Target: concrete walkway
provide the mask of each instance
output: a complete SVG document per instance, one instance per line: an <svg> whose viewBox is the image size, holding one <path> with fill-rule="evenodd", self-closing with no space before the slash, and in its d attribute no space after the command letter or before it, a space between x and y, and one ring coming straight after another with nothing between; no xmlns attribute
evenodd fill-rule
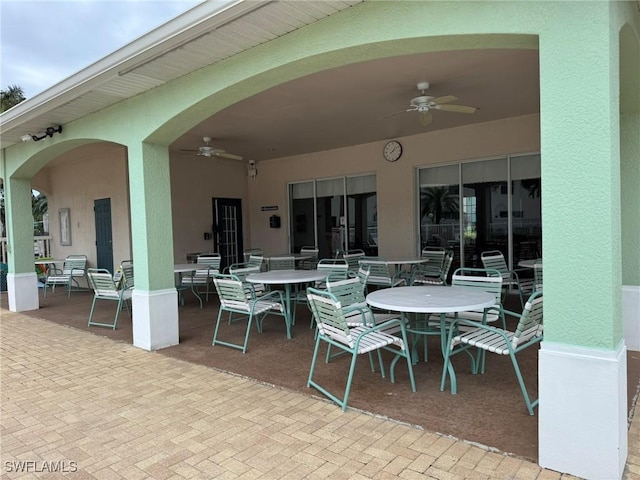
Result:
<svg viewBox="0 0 640 480"><path fill-rule="evenodd" d="M349 409L345 414L332 403L145 351L95 335L0 309L1 367L1 478L164 479L223 479L230 478L299 479L396 479L563 479L576 478L540 468L536 464L423 430ZM626 480L640 479L640 418L631 426Z"/></svg>

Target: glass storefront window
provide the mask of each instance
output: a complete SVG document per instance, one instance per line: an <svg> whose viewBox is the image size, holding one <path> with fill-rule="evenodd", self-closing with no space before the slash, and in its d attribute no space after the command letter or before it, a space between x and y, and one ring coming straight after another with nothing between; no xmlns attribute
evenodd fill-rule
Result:
<svg viewBox="0 0 640 480"><path fill-rule="evenodd" d="M320 258L330 258L345 250L359 248L371 255L377 255L377 208L376 175L361 176L326 179L290 184L289 192L290 198L290 233L293 252L299 252L302 247L308 245L318 245Z"/></svg>
<svg viewBox="0 0 640 480"><path fill-rule="evenodd" d="M424 168L419 170L420 209L420 248L427 246L441 246L454 250L453 270L459 266L482 268L481 253L490 250L500 250L514 269L521 260L541 257L541 187L540 154L533 154L451 165Z"/></svg>

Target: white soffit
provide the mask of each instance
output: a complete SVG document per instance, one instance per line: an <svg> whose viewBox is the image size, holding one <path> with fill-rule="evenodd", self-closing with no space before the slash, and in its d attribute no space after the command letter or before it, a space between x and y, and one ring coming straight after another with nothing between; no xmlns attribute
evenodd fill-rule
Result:
<svg viewBox="0 0 640 480"><path fill-rule="evenodd" d="M1 148L20 142L23 134L40 132L53 125L63 125L192 72L279 37L360 3L365 0L292 0L252 1L240 0L220 8L219 3L204 2L43 92L0 115Z"/></svg>

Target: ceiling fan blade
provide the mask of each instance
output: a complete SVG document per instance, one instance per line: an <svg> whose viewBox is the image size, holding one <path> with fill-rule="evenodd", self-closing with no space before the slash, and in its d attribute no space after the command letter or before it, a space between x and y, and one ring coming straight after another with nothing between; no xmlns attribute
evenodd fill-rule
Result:
<svg viewBox="0 0 640 480"><path fill-rule="evenodd" d="M221 151L214 152L214 156L222 157L235 160L243 160L243 157L229 153Z"/></svg>
<svg viewBox="0 0 640 480"><path fill-rule="evenodd" d="M421 112L419 113L420 121L421 125L426 126L430 125L432 122L433 118L431 112L427 111L425 112Z"/></svg>
<svg viewBox="0 0 640 480"><path fill-rule="evenodd" d="M395 116L399 114L405 113L411 110L402 110L390 114L384 115L386 116L381 117L381 119L385 119L390 117Z"/></svg>
<svg viewBox="0 0 640 480"><path fill-rule="evenodd" d="M432 101L435 105L440 105L452 102L458 100L458 98L452 95L445 95L447 96L442 96L434 98Z"/></svg>
<svg viewBox="0 0 640 480"><path fill-rule="evenodd" d="M460 113L474 113L478 109L475 107L460 105L437 105L432 108L440 110L453 112Z"/></svg>

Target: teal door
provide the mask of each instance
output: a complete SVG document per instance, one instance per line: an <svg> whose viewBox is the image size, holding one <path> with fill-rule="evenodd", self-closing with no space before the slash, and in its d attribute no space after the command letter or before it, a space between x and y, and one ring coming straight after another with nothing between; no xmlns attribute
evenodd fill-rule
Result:
<svg viewBox="0 0 640 480"><path fill-rule="evenodd" d="M112 230L110 198L98 199L94 201L95 228L96 234L96 248L97 268L103 268L113 272L113 255Z"/></svg>

